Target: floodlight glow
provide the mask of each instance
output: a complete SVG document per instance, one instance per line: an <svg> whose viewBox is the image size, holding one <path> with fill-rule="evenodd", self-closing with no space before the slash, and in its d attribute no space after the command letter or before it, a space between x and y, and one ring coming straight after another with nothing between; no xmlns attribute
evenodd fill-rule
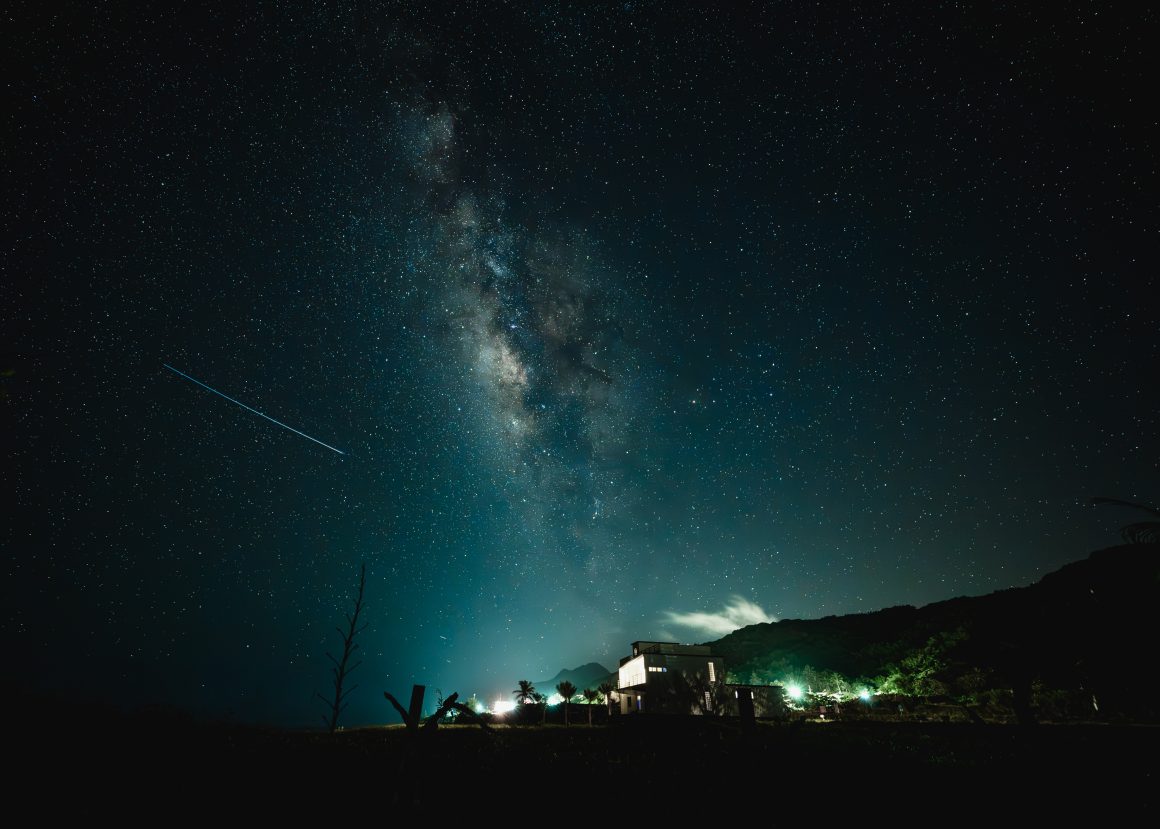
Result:
<svg viewBox="0 0 1160 829"><path fill-rule="evenodd" d="M503 714L514 710L515 706L515 701L500 699L495 702L492 709L495 714Z"/></svg>
<svg viewBox="0 0 1160 829"><path fill-rule="evenodd" d="M870 691L866 689L862 689L859 693L860 699L864 701L869 701L872 695Z"/></svg>
<svg viewBox="0 0 1160 829"><path fill-rule="evenodd" d="M787 687L787 692L790 698L795 700L799 700L803 697L803 692L800 686L796 685L791 685Z"/></svg>
<svg viewBox="0 0 1160 829"><path fill-rule="evenodd" d="M559 693L554 693L548 698L547 703L550 706L554 706L564 701L564 699Z"/></svg>

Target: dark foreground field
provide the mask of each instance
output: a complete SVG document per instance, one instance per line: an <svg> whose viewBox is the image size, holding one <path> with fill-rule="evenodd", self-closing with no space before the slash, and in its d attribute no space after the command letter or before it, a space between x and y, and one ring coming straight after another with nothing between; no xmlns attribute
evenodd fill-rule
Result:
<svg viewBox="0 0 1160 829"><path fill-rule="evenodd" d="M441 727L433 733L412 734L398 726L354 729L334 734L197 723L168 712L88 717L79 711L69 718L20 723L9 732L10 789L42 803L47 812L160 816L169 810L221 812L237 818L304 817L312 813L393 815L401 812L517 816L569 826L606 820L621 808L639 812L631 825L655 815L706 809L723 819L760 813L764 825L799 825L801 816L816 820L857 817L899 825L934 822L958 825L965 817L993 820L1098 817L1100 823L1141 812L1149 824L1156 797L1159 728L1127 725L1010 726L887 722L766 724L744 732L735 721L698 718L623 717L605 726Z"/></svg>

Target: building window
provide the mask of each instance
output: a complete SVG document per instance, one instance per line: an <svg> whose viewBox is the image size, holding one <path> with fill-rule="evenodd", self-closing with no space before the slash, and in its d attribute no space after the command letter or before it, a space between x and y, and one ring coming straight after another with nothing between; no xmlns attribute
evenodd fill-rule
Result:
<svg viewBox="0 0 1160 829"><path fill-rule="evenodd" d="M646 677L645 665L643 656L634 659L619 668L619 688L628 688L645 683Z"/></svg>
<svg viewBox="0 0 1160 829"><path fill-rule="evenodd" d="M709 680L712 683L717 681L716 678L715 665L711 660L708 664L708 668Z"/></svg>
<svg viewBox="0 0 1160 829"><path fill-rule="evenodd" d="M704 693L705 706L707 710L712 710L712 705L711 694L707 689Z"/></svg>

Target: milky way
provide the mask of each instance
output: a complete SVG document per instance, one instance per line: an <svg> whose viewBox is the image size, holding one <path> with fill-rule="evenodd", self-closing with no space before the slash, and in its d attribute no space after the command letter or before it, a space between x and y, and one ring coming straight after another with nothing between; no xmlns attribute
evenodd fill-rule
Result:
<svg viewBox="0 0 1160 829"><path fill-rule="evenodd" d="M562 560L567 576L562 583L597 600L602 577L616 570L611 547L630 498L622 472L625 460L641 451L637 412L648 385L639 365L641 344L630 344L625 324L633 325L632 339L642 340L648 321L633 317L634 300L622 274L603 258L599 244L575 226L520 226L506 215L504 193L480 192L461 181L456 119L444 105L409 111L400 123L400 142L410 149L415 178L425 187L416 194L429 205L428 223L412 241L431 289L428 310L445 325L439 346L458 368L443 376L477 421L495 483L519 520L518 527L548 561Z"/></svg>

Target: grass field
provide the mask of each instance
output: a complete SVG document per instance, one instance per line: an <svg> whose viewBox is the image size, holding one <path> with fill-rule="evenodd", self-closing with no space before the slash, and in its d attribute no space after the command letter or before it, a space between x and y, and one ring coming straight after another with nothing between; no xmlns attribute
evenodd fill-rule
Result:
<svg viewBox="0 0 1160 829"><path fill-rule="evenodd" d="M1159 728L1133 725L1000 726L951 723L759 723L747 731L736 721L709 718L615 717L608 725L449 726L414 734L399 726L348 729L335 734L206 723L154 712L101 719L72 718L15 729L19 740L6 743L19 762L18 789L63 782L69 791L88 791L87 804L109 808L113 792L133 791L131 803L147 811L190 796L189 809L229 803L231 809L261 809L261 815L300 814L330 802L365 803L370 797L376 809L416 813L469 807L476 815L516 812L550 820L563 809L596 819L617 808L678 814L710 803L723 816L761 811L777 824L792 815L837 816L911 825L964 819L1057 818L1069 824L1084 815L1105 825L1116 816L1149 815L1156 804Z"/></svg>

